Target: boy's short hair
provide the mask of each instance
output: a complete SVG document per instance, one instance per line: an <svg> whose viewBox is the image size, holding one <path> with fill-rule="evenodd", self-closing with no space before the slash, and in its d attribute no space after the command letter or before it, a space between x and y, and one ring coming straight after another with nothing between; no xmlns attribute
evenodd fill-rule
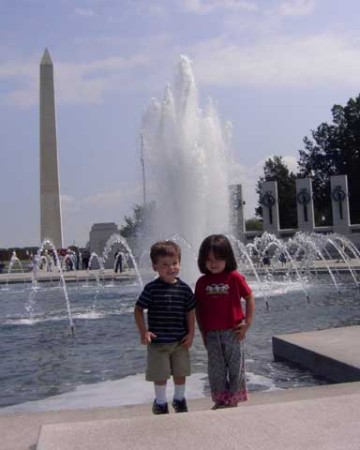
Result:
<svg viewBox="0 0 360 450"><path fill-rule="evenodd" d="M181 249L179 245L173 241L169 240L162 240L164 241L159 241L152 245L150 251L150 258L153 264L157 263L159 257L178 257L179 261L181 260Z"/></svg>

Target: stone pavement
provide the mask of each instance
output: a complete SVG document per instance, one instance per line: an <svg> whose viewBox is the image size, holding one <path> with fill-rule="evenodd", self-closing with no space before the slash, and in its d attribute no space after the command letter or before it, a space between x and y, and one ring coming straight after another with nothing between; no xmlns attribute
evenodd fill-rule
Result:
<svg viewBox="0 0 360 450"><path fill-rule="evenodd" d="M63 275L66 282L74 282L95 281L97 275L101 283L104 280L122 281L127 280L132 280L136 278L136 273L134 269L127 269L120 273L115 274L113 269L104 269L103 271L95 270L90 270L64 271ZM12 271L10 274L6 273L0 273L0 285L18 283L32 283L32 272L24 272ZM37 272L37 281L41 283L44 282L57 282L60 278L59 273L56 269L50 272L38 269Z"/></svg>
<svg viewBox="0 0 360 450"><path fill-rule="evenodd" d="M185 414L162 416L153 416L49 425L42 427L36 450L97 450L101 448L106 450L131 449L166 450L170 449L183 450L195 449L200 450L217 449L292 450L298 449L325 450L360 450L360 391L351 395L303 400L296 400L289 402L213 411L201 411Z"/></svg>
<svg viewBox="0 0 360 450"><path fill-rule="evenodd" d="M102 279L119 281L125 279L132 279L137 277L135 270L126 268L122 273L114 274L113 269L104 269L103 271L95 270L62 271L66 281L73 282L83 281L88 279L93 281L95 278L95 274ZM348 262L331 259L333 260L318 260L313 262L313 270L328 272L329 268L338 272L344 271L348 272L350 266L353 271L360 271L360 259L352 259ZM23 272L19 271L17 266L9 275L7 271L0 273L0 285L9 283L32 282L32 271L27 271ZM59 274L54 267L52 272L48 272L40 269L37 270L37 278L39 282L45 282L59 280ZM296 262L286 264L273 270L273 272L279 274L283 273L288 269L294 270L297 264ZM260 266L255 268L259 274L265 270ZM252 270L242 272L247 276L253 275Z"/></svg>
<svg viewBox="0 0 360 450"><path fill-rule="evenodd" d="M101 449L105 450L146 448L159 450L178 449L234 449L238 448L259 450L284 449L290 450L307 447L307 450L351 450L360 450L360 382L354 382L295 389L251 393L249 401L234 409L211 411L212 402L209 398L189 400L189 414L176 415L172 412L167 416L151 416L151 405L132 405L115 408L100 408L36 413L0 415L0 450L83 450Z"/></svg>

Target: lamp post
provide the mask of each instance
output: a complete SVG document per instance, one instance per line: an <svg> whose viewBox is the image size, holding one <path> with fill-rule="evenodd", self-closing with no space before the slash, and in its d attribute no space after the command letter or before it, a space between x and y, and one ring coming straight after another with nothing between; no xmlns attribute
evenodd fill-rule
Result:
<svg viewBox="0 0 360 450"><path fill-rule="evenodd" d="M145 149L143 132L141 132L140 135L140 159L142 167L142 171L143 191L143 207L147 206L146 205L146 177L145 168L144 151Z"/></svg>

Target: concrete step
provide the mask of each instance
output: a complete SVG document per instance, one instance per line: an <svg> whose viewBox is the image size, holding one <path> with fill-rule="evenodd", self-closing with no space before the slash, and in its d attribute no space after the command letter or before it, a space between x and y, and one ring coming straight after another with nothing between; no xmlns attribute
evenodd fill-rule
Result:
<svg viewBox="0 0 360 450"><path fill-rule="evenodd" d="M46 424L42 426L36 450L96 450L100 449L113 450L130 449L167 450L171 448L177 450L187 450L195 448L199 450L244 448L260 450L294 450L307 448L313 450L358 450L360 439L360 392L358 384L354 391L328 397L299 398L282 402L270 402L266 404L253 404L248 408L239 407L214 411L208 410L197 410L188 414L172 414L161 416L142 416L70 423Z"/></svg>
<svg viewBox="0 0 360 450"><path fill-rule="evenodd" d="M24 450L35 449L41 427L52 424L73 424L81 422L92 423L102 421L126 419L147 418L160 419L152 416L150 404L131 405L114 408L99 408L76 410L66 410L35 413L17 413L0 415L0 450ZM242 404L237 410L243 409L247 410L254 406L294 402L315 399L321 399L341 397L341 401L354 395L360 394L360 382L356 383L351 383L316 386L303 388L250 393L249 401ZM206 411L214 414L220 411L209 411L213 403L209 397L189 401L190 417L197 412ZM171 411L170 416L179 417Z"/></svg>

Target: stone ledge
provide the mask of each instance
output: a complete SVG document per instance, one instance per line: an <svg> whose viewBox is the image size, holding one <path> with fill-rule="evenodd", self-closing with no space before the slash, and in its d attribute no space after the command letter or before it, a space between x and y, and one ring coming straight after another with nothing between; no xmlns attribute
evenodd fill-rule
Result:
<svg viewBox="0 0 360 450"><path fill-rule="evenodd" d="M353 343L360 343L360 326L350 326L323 330L312 332L297 333L275 336L272 339L274 359L289 361L309 370L314 374L336 382L345 382L360 381L360 346Z"/></svg>

